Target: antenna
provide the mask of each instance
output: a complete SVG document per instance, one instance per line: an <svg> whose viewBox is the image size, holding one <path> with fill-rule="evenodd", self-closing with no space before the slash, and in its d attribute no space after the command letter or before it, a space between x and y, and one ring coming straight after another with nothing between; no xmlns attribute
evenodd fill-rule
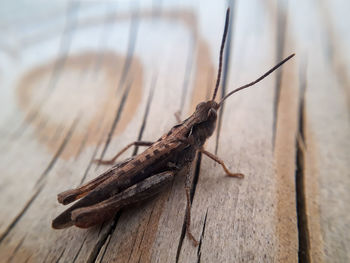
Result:
<svg viewBox="0 0 350 263"><path fill-rule="evenodd" d="M242 86L230 92L225 96L222 99L219 103L219 107L222 105L223 101L233 94L241 90L249 87L254 85L262 80L274 71L281 66L290 59L296 55L294 54L292 54L280 62L279 63L264 74L254 81L245 85Z"/></svg>
<svg viewBox="0 0 350 263"><path fill-rule="evenodd" d="M222 40L221 44L219 62L219 66L217 78L215 88L213 95L212 100L216 100L215 99L219 86L221 77L222 67L222 61L224 48L228 30L229 25L230 9L228 6L226 13L225 26Z"/></svg>

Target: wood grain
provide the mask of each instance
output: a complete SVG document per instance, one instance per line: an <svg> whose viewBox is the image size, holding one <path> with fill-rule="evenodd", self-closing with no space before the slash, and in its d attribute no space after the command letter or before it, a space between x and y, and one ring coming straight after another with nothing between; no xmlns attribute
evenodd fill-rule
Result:
<svg viewBox="0 0 350 263"><path fill-rule="evenodd" d="M126 1L110 2L64 1L30 6L2 3L0 25L5 37L0 42L0 136L0 165L1 169L0 194L0 257L2 262L345 262L350 261L350 229L349 158L350 154L349 95L350 55L345 48L349 45L348 16L343 14L349 4L344 1L293 1L279 0L257 1L205 1L178 2L174 1ZM58 231L50 228L51 220L64 209L56 200L57 193L79 185L103 172L107 168L93 163L92 159L112 156L131 141L157 139L177 122L173 114L181 109L181 117L186 118L200 101L208 99L214 86L226 5L231 5L232 20L225 56L223 80L218 96L255 79L281 59L294 52L296 58L255 87L244 91L227 100L220 114L217 130L205 146L207 150L218 155L232 171L245 173L245 179L226 178L221 167L205 156L198 155L190 171L183 171L157 196L139 205L119 212L113 220L87 230L74 228ZM185 219L186 199L184 187L185 173L192 173L192 232L201 243L195 248L185 235ZM140 146L135 153L133 148L122 155L123 159L143 150Z"/></svg>

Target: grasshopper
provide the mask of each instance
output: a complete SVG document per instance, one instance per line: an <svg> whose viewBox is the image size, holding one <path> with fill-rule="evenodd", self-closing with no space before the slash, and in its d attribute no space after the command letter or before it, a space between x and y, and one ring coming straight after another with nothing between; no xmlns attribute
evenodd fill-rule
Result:
<svg viewBox="0 0 350 263"><path fill-rule="evenodd" d="M73 225L83 228L87 228L113 218L118 211L126 206L130 206L153 196L162 190L164 186L173 180L180 170L190 166L197 152L202 153L221 165L228 176L242 178L243 174L230 172L222 160L213 154L205 150L203 146L206 141L214 132L216 125L218 111L228 97L240 90L250 87L263 79L295 55L293 54L282 61L256 80L230 92L218 102L214 101L220 84L223 54L229 23L229 8L226 13L225 26L220 49L219 66L215 88L211 100L199 103L191 116L173 127L155 142L137 141L131 143L124 148L110 160L95 160L100 164L114 164L111 168L93 180L79 187L58 194L58 202L65 205L81 199L53 220L52 227L56 229L62 229ZM185 189L187 201L186 214L186 233L195 246L199 244L190 231L191 212L190 189L190 172L186 177ZM122 162L115 164L117 158L131 146L148 146L145 151Z"/></svg>

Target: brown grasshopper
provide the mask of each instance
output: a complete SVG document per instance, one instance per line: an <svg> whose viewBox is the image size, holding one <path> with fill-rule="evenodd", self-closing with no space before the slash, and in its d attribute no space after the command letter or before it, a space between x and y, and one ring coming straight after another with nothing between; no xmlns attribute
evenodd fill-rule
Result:
<svg viewBox="0 0 350 263"><path fill-rule="evenodd" d="M117 158L129 148L133 146L149 146L144 152L117 164L96 178L80 187L58 194L58 202L65 205L77 200L81 199L53 220L52 227L56 229L60 229L75 225L82 228L87 228L111 219L121 208L132 205L155 195L179 173L179 171L191 164L197 152L204 154L221 165L228 176L243 178L243 174L230 172L222 160L203 149L204 142L214 133L217 119L217 112L228 97L240 90L250 87L263 79L295 55L293 54L289 56L256 80L230 92L217 103L215 99L220 82L223 52L229 24L229 10L227 8L225 26L220 51L219 66L216 84L212 99L198 104L194 113L188 118L172 128L156 142L135 141L124 148L110 160L95 160L101 164L114 164ZM187 174L185 186L187 200L186 233L196 246L198 243L191 233L190 228L190 213L191 209L190 192L190 176Z"/></svg>

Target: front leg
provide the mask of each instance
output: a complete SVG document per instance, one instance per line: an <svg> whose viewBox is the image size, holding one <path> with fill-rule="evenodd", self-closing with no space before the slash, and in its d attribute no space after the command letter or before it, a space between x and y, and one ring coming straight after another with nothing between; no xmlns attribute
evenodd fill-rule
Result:
<svg viewBox="0 0 350 263"><path fill-rule="evenodd" d="M198 150L200 151L200 152L206 155L213 160L220 164L223 168L225 172L228 176L233 177L243 178L244 176L243 174L239 173L231 173L228 169L224 163L220 158L213 154L207 151L202 148Z"/></svg>
<svg viewBox="0 0 350 263"><path fill-rule="evenodd" d="M220 158L213 154L207 151L202 148L199 148L198 151L206 155L213 160L220 164L223 168L225 172L228 176L233 177L243 178L245 176L241 173L231 173L228 169L225 164ZM178 141L179 142L189 145L196 146L195 143L194 138L195 137L191 136L186 137L185 136L178 138L174 138L174 142Z"/></svg>

